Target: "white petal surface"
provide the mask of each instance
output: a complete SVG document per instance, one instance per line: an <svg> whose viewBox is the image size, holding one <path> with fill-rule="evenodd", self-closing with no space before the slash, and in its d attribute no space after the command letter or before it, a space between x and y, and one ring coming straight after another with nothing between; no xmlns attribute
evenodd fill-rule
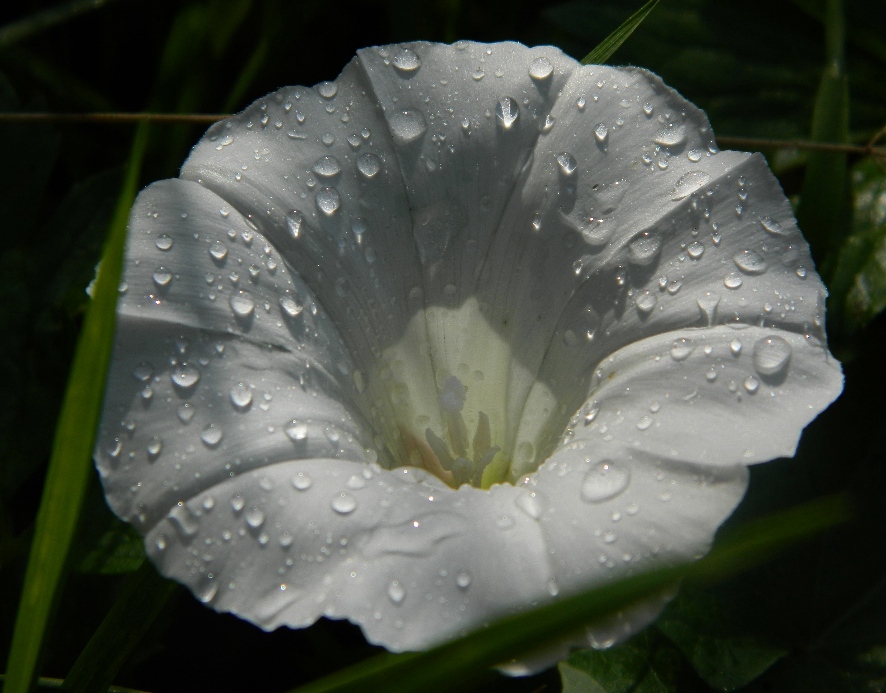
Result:
<svg viewBox="0 0 886 693"><path fill-rule="evenodd" d="M475 628L494 618L640 570L701 555L745 491L748 464L792 454L803 427L841 391L840 367L827 352L823 327L824 290L785 198L761 156L716 151L706 116L643 69L580 66L555 48L461 42L452 46L418 43L362 50L335 82L277 91L208 131L175 179L143 190L132 212L117 336L96 460L112 508L144 532L149 553L164 573L186 583L202 600L268 628L308 625L322 615L359 622L369 639L395 650L420 649ZM466 424L479 440L484 416L487 430L475 447L500 446L512 484L452 489L440 451ZM591 643L603 647L651 621L664 601L658 598L593 629ZM414 463L436 469L441 478L406 466ZM448 417L469 401L464 420ZM537 660L563 653L571 640Z"/></svg>

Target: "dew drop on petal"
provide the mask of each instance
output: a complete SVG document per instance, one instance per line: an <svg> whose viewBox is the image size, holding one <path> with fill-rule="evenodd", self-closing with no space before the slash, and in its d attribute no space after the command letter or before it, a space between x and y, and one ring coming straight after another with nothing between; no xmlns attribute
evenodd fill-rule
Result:
<svg viewBox="0 0 886 693"><path fill-rule="evenodd" d="M769 216L765 216L760 219L760 223L764 230L773 235L781 235L784 233L780 224Z"/></svg>
<svg viewBox="0 0 886 693"><path fill-rule="evenodd" d="M456 579L456 584L459 588L463 590L467 589L470 585L472 581L472 576L466 571L462 571L457 574Z"/></svg>
<svg viewBox="0 0 886 693"><path fill-rule="evenodd" d="M291 318L296 318L302 313L304 306L302 303L289 296L280 296L279 301L280 307L284 314Z"/></svg>
<svg viewBox="0 0 886 693"><path fill-rule="evenodd" d="M391 133L396 143L402 145L408 144L415 141L424 135L427 129L427 125L424 117L421 112L411 109L406 109L392 114L390 118Z"/></svg>
<svg viewBox="0 0 886 693"><path fill-rule="evenodd" d="M661 248L661 241L658 235L650 232L645 232L632 240L628 246L628 260L633 264L640 266L646 266L653 262L657 256Z"/></svg>
<svg viewBox="0 0 886 693"><path fill-rule="evenodd" d="M159 288L165 288L171 283L173 276L169 271L162 267L152 274L152 279L155 285Z"/></svg>
<svg viewBox="0 0 886 693"><path fill-rule="evenodd" d="M252 508L246 512L245 517L246 522L251 528L256 529L260 528L265 523L265 513L258 508Z"/></svg>
<svg viewBox="0 0 886 693"><path fill-rule="evenodd" d="M234 512L237 513L241 512L245 506L245 501L241 494L237 493L231 499L231 506Z"/></svg>
<svg viewBox="0 0 886 693"><path fill-rule="evenodd" d="M302 231L304 220L303 216L298 210L294 210L287 214L286 220L291 236L295 239L299 238Z"/></svg>
<svg viewBox="0 0 886 693"><path fill-rule="evenodd" d="M307 424L293 420L285 426L285 432L288 437L295 442L301 442L306 440L308 436L308 429Z"/></svg>
<svg viewBox="0 0 886 693"><path fill-rule="evenodd" d="M723 283L726 288L734 290L739 288L743 285L743 280L741 276L737 273L733 272L726 276Z"/></svg>
<svg viewBox="0 0 886 693"><path fill-rule="evenodd" d="M336 513L344 515L349 514L355 510L357 506L357 501L352 495L342 492L333 498L331 505L333 509Z"/></svg>
<svg viewBox="0 0 886 693"><path fill-rule="evenodd" d="M200 373L197 368L188 364L183 364L176 367L169 376L175 386L184 390L188 390L194 387L200 379Z"/></svg>
<svg viewBox="0 0 886 693"><path fill-rule="evenodd" d="M203 430L200 435L202 441L208 448L213 448L219 445L223 437L223 431L221 427L215 424L209 423Z"/></svg>
<svg viewBox="0 0 886 693"><path fill-rule="evenodd" d="M188 424L193 418L195 414L195 409L193 404L186 402L179 406L177 410L177 416L182 424Z"/></svg>
<svg viewBox="0 0 886 693"><path fill-rule="evenodd" d="M317 85L317 91L323 98L330 99L334 97L337 93L337 84L332 81L325 81Z"/></svg>
<svg viewBox="0 0 886 693"><path fill-rule="evenodd" d="M550 60L543 56L539 56L532 61L529 66L528 73L531 78L537 81L545 80L552 75L554 68Z"/></svg>
<svg viewBox="0 0 886 693"><path fill-rule="evenodd" d="M292 485L296 490L305 491L309 489L312 485L312 480L308 474L304 472L299 472L291 478Z"/></svg>
<svg viewBox="0 0 886 693"><path fill-rule="evenodd" d="M378 156L372 153L363 153L357 159L357 167L359 171L365 178L370 179L377 175L381 169L381 161Z"/></svg>
<svg viewBox="0 0 886 693"><path fill-rule="evenodd" d="M236 317L242 319L247 318L252 315L256 304L247 296L242 294L235 294L230 297L229 302L232 311Z"/></svg>
<svg viewBox="0 0 886 693"><path fill-rule="evenodd" d="M338 175L341 171L341 165L339 161L336 157L329 155L319 158L312 167L312 171L319 176L326 178L330 178Z"/></svg>
<svg viewBox="0 0 886 693"><path fill-rule="evenodd" d="M394 604L398 605L402 603L406 595L406 591L405 589L398 580L393 580L389 585L387 589L387 594L389 598Z"/></svg>
<svg viewBox="0 0 886 693"><path fill-rule="evenodd" d="M751 394L755 393L758 389L760 384L759 380L753 376L748 376L744 381L743 385L746 391Z"/></svg>
<svg viewBox="0 0 886 693"><path fill-rule="evenodd" d="M515 100L510 97L503 97L496 105L496 114L498 121L505 130L510 129L518 119L519 115L519 108Z"/></svg>
<svg viewBox="0 0 886 693"><path fill-rule="evenodd" d="M630 479L630 470L607 460L594 465L584 479L581 489L581 496L586 502L597 503L612 499L622 493L628 486Z"/></svg>
<svg viewBox="0 0 886 693"><path fill-rule="evenodd" d="M333 215L341 206L341 199L337 189L330 187L324 187L316 193L315 199L318 209L326 215L329 216Z"/></svg>
<svg viewBox="0 0 886 693"><path fill-rule="evenodd" d="M733 355L738 356L741 352L743 347L742 343L739 339L735 338L736 339L731 340L729 344L730 350Z"/></svg>
<svg viewBox="0 0 886 693"><path fill-rule="evenodd" d="M792 348L786 340L777 336L770 336L759 340L754 344L753 355L753 362L755 370L762 375L767 376L775 375L783 371L787 366L792 354Z"/></svg>
<svg viewBox="0 0 886 693"><path fill-rule="evenodd" d="M686 139L686 126L671 124L659 131L654 135L653 142L660 145L671 147L681 145Z"/></svg>
<svg viewBox="0 0 886 693"><path fill-rule="evenodd" d="M651 312L654 308L657 302L657 299L656 295L649 291L644 291L637 294L634 298L634 302L635 306L640 313L645 315Z"/></svg>
<svg viewBox="0 0 886 693"><path fill-rule="evenodd" d="M672 194L672 200L681 200L703 187L710 181L710 175L702 171L692 171L681 176L678 180Z"/></svg>
<svg viewBox="0 0 886 693"><path fill-rule="evenodd" d="M574 156L567 152L565 152L560 154L556 157L559 167L562 173L568 176L574 173L577 167L577 162Z"/></svg>
<svg viewBox="0 0 886 693"><path fill-rule="evenodd" d="M217 241L210 246L209 251L210 256L215 260L219 262L223 261L226 257L228 253L227 247L222 243Z"/></svg>
<svg viewBox="0 0 886 693"><path fill-rule="evenodd" d="M700 259L704 253L705 247L701 242L697 241L692 241L687 248L687 252L689 256L693 259Z"/></svg>
<svg viewBox="0 0 886 693"><path fill-rule="evenodd" d="M601 143L605 142L607 139L609 131L607 126L603 123L600 123L595 126L594 130L594 134L597 141Z"/></svg>
<svg viewBox="0 0 886 693"><path fill-rule="evenodd" d="M229 395L231 402L235 408L242 411L248 409L252 403L253 397L251 388L245 382L239 382L231 388Z"/></svg>
<svg viewBox="0 0 886 693"><path fill-rule="evenodd" d="M419 57L415 52L408 48L402 48L392 57L391 64L400 72L406 74L411 74L418 70L421 66L421 61Z"/></svg>
<svg viewBox="0 0 886 693"><path fill-rule="evenodd" d="M768 265L764 258L757 252L750 250L744 250L736 254L733 258L735 265L743 272L754 275L763 273L767 270Z"/></svg>
<svg viewBox="0 0 886 693"><path fill-rule="evenodd" d="M695 347L691 344L689 340L684 338L681 338L674 341L671 347L670 352L671 358L675 361L681 362L688 358L694 350Z"/></svg>
<svg viewBox="0 0 886 693"><path fill-rule="evenodd" d="M173 245L173 241L172 237L167 234L162 234L156 239L155 244L157 248L163 251L167 251L171 249Z"/></svg>

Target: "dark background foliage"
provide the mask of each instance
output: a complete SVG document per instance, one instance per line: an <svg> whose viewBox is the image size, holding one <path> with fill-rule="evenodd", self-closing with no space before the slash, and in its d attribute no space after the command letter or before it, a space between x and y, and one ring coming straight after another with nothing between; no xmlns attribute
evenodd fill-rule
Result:
<svg viewBox="0 0 886 693"><path fill-rule="evenodd" d="M886 543L884 415L886 320L886 162L855 152L829 168L836 182L814 208L839 220L812 248L832 294L828 308L832 350L843 360L847 386L842 398L806 430L797 458L755 467L748 496L729 524L825 495L846 492L855 511L852 521L712 589L683 591L656 626L609 652L577 652L561 669L568 690L640 691L881 691L886 682ZM580 59L637 7L617 0L495 0L488 2L384 0L366 1L201 0L149 3L139 0L113 0L47 28L34 29L32 19L57 2L8 2L0 16L0 111L231 113L284 84L311 84L334 77L360 47L406 40L517 40L529 44L551 43ZM134 129L131 124L0 122L0 595L0 652L7 652L59 406L92 280L116 199ZM648 67L706 110L718 135L809 140L825 58L826 0L664 0L610 62ZM202 607L187 593L174 595L123 666L114 682L150 691L287 690L372 654L359 631L346 623L322 621L308 630L270 633ZM40 673L64 677L142 557L139 542L108 512L94 478ZM886 4L873 0L845 0L845 66L850 94L847 142L865 144L886 124ZM154 126L141 182L173 176L206 126L180 123ZM765 151L787 194L796 200L816 156L801 148L769 146ZM496 688L518 691L560 690L560 674L555 669L527 680L492 679Z"/></svg>

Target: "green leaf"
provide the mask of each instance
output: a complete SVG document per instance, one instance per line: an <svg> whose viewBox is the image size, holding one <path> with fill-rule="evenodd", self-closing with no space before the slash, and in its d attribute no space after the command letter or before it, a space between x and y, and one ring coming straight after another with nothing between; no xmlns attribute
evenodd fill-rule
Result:
<svg viewBox="0 0 886 693"><path fill-rule="evenodd" d="M773 517L749 523L700 561L687 565L666 567L559 600L528 612L504 618L463 638L442 645L422 654L380 655L299 689L299 693L312 693L353 690L394 692L445 689L453 690L473 682L489 668L543 647L587 625L672 586L681 579L697 584L710 584L761 561L778 549L842 520L847 514L840 498L829 498L792 509Z"/></svg>
<svg viewBox="0 0 886 693"><path fill-rule="evenodd" d="M813 150L808 157L806 171L797 212L798 223L810 245L814 259L828 278L832 273L833 251L839 247L849 228L849 183L846 153ZM827 0L825 31L827 64L821 78L813 113L811 137L814 142L847 143L849 139L849 98L848 83L844 65L844 28L842 0ZM822 266L830 256L831 262Z"/></svg>
<svg viewBox="0 0 886 693"><path fill-rule="evenodd" d="M112 608L80 655L65 679L62 690L84 693L107 690L130 653L179 588L177 584L159 576L150 562L145 561L140 569L132 575Z"/></svg>
<svg viewBox="0 0 886 693"><path fill-rule="evenodd" d="M580 61L582 65L596 64L605 64L616 51L627 39L657 5L660 0L648 0L644 5L626 20Z"/></svg>
<svg viewBox="0 0 886 693"><path fill-rule="evenodd" d="M67 558L92 468L92 451L102 403L105 379L113 341L117 298L122 266L127 219L135 194L148 131L146 123L137 129L125 182L117 206L101 268L97 279L93 301L88 310L76 352L60 417L56 430L52 454L45 483L8 659L9 667L4 693L27 693L34 679L45 633L64 572Z"/></svg>
<svg viewBox="0 0 886 693"><path fill-rule="evenodd" d="M846 326L851 329L865 326L886 308L886 173L878 162L868 159L859 164L853 172L854 196L853 230L840 249L831 284L832 302L843 315Z"/></svg>
<svg viewBox="0 0 886 693"><path fill-rule="evenodd" d="M677 676L681 662L680 654L672 647L663 647L652 630L647 630L626 642L610 649L601 651L584 650L573 653L569 658L558 665L563 687L563 693L671 693L677 691Z"/></svg>
<svg viewBox="0 0 886 693"><path fill-rule="evenodd" d="M656 625L683 653L701 678L711 686L722 691L732 691L740 688L755 680L776 662L787 654L787 650L775 646L759 637L742 635L736 622L725 614L718 600L703 592L694 591L689 594L684 594L669 606Z"/></svg>

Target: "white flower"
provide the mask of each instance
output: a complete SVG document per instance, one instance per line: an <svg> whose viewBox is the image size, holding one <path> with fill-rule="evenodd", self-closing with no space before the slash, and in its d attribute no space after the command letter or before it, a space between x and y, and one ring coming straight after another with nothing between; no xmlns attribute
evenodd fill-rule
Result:
<svg viewBox="0 0 886 693"><path fill-rule="evenodd" d="M148 553L163 573L188 585L201 600L267 628L308 625L323 615L358 622L370 640L394 650L419 649L471 630L492 618L654 566L699 556L745 492L748 465L793 453L802 428L841 391L842 372L825 347L822 286L784 195L760 155L717 151L705 115L643 69L580 66L555 48L461 42L452 46L418 43L362 50L335 82L280 90L208 130L175 180L160 181L141 193L132 211L116 346L96 459L111 507L145 534ZM655 617L657 602L591 631L592 643L605 646Z"/></svg>

